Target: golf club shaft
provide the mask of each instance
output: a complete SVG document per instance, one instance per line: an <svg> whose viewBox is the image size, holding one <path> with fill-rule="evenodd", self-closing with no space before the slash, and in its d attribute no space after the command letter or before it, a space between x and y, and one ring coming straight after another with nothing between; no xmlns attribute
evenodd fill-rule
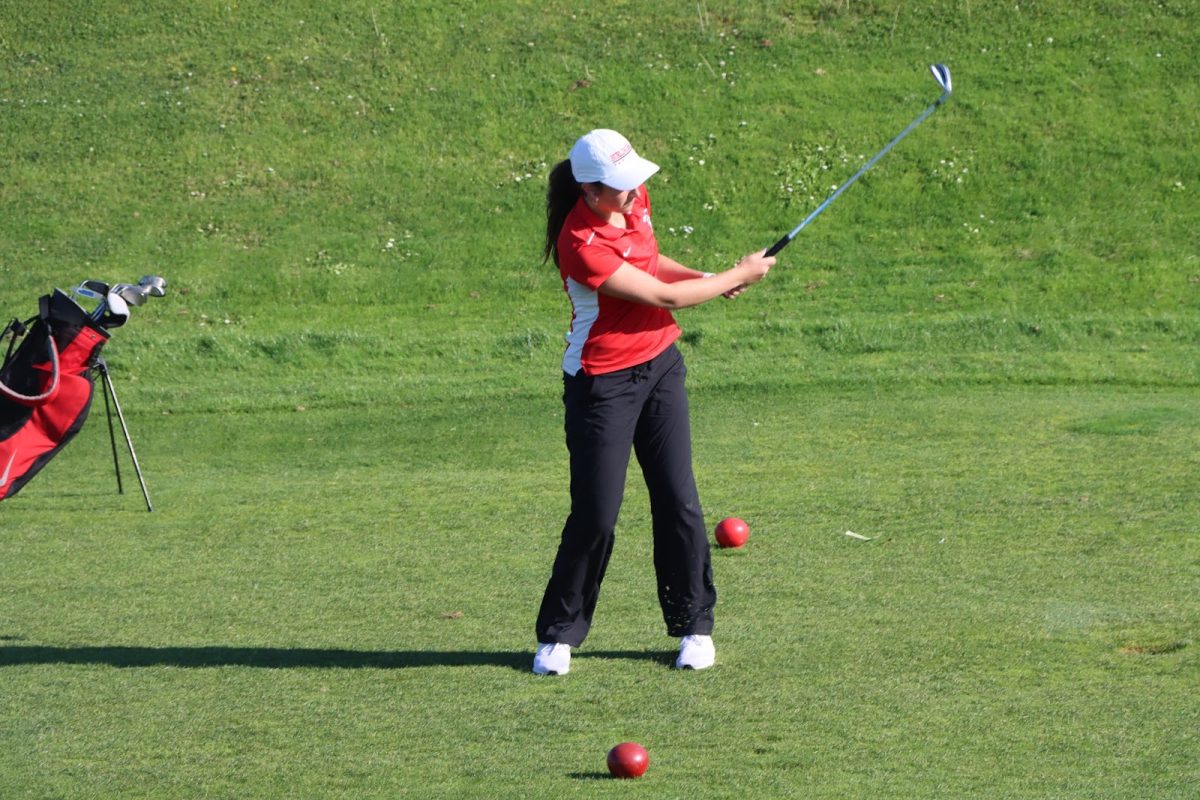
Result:
<svg viewBox="0 0 1200 800"><path fill-rule="evenodd" d="M920 115L882 149L861 167L851 178L840 186L798 225L786 235L779 240L766 251L765 256L774 256L795 238L797 234L821 213L840 195L872 166L940 106L949 95L947 90Z"/></svg>

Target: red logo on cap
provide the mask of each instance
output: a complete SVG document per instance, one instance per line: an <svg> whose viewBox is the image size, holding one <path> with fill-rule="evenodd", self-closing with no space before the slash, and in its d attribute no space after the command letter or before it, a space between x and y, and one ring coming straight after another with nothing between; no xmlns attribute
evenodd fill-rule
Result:
<svg viewBox="0 0 1200 800"><path fill-rule="evenodd" d="M632 148L631 144L627 144L619 150L611 154L610 158L613 164L618 163L631 152Z"/></svg>

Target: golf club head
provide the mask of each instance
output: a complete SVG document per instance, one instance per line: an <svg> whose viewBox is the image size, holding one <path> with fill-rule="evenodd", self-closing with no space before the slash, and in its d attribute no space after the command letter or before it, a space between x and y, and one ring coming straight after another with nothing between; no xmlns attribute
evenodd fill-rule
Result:
<svg viewBox="0 0 1200 800"><path fill-rule="evenodd" d="M935 64L930 66L930 70L936 80L943 90L945 95L949 95L952 90L952 81L950 72L947 66L943 64Z"/></svg>
<svg viewBox="0 0 1200 800"><path fill-rule="evenodd" d="M144 287L131 285L132 284L122 283L113 287L110 293L118 294L129 306L140 306L144 304L148 295L147 291Z"/></svg>
<svg viewBox="0 0 1200 800"><path fill-rule="evenodd" d="M100 281L88 280L75 287L71 290L71 294L78 299L87 299L95 302L90 313L94 313L96 309L100 307L109 291L109 285Z"/></svg>
<svg viewBox="0 0 1200 800"><path fill-rule="evenodd" d="M119 327L127 322L129 315L128 303L115 291L110 291L107 296L104 311L97 322L106 329Z"/></svg>
<svg viewBox="0 0 1200 800"><path fill-rule="evenodd" d="M167 281L163 278L159 276L148 275L142 277L139 282L139 286L144 287L150 296L159 297L165 296L166 292Z"/></svg>

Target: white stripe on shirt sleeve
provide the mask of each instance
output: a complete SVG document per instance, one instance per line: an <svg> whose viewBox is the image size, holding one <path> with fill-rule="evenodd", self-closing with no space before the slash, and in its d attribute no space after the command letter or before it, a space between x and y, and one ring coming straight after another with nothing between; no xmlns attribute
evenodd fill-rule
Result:
<svg viewBox="0 0 1200 800"><path fill-rule="evenodd" d="M569 375L576 375L582 367L583 351L593 326L599 316L599 294L573 278L568 277L565 282L567 293L571 301L573 310L571 328L565 336L567 347L564 354L562 369Z"/></svg>

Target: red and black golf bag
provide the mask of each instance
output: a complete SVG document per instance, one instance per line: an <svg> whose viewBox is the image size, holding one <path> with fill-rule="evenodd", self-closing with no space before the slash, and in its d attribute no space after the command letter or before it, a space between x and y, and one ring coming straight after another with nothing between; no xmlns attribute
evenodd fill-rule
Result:
<svg viewBox="0 0 1200 800"><path fill-rule="evenodd" d="M96 365L109 334L91 319L81 306L61 291L55 290L53 294L41 297L39 314L24 323L14 319L0 337L12 335L0 374L0 500L13 496L47 464L81 429L87 417L93 400Z"/></svg>

